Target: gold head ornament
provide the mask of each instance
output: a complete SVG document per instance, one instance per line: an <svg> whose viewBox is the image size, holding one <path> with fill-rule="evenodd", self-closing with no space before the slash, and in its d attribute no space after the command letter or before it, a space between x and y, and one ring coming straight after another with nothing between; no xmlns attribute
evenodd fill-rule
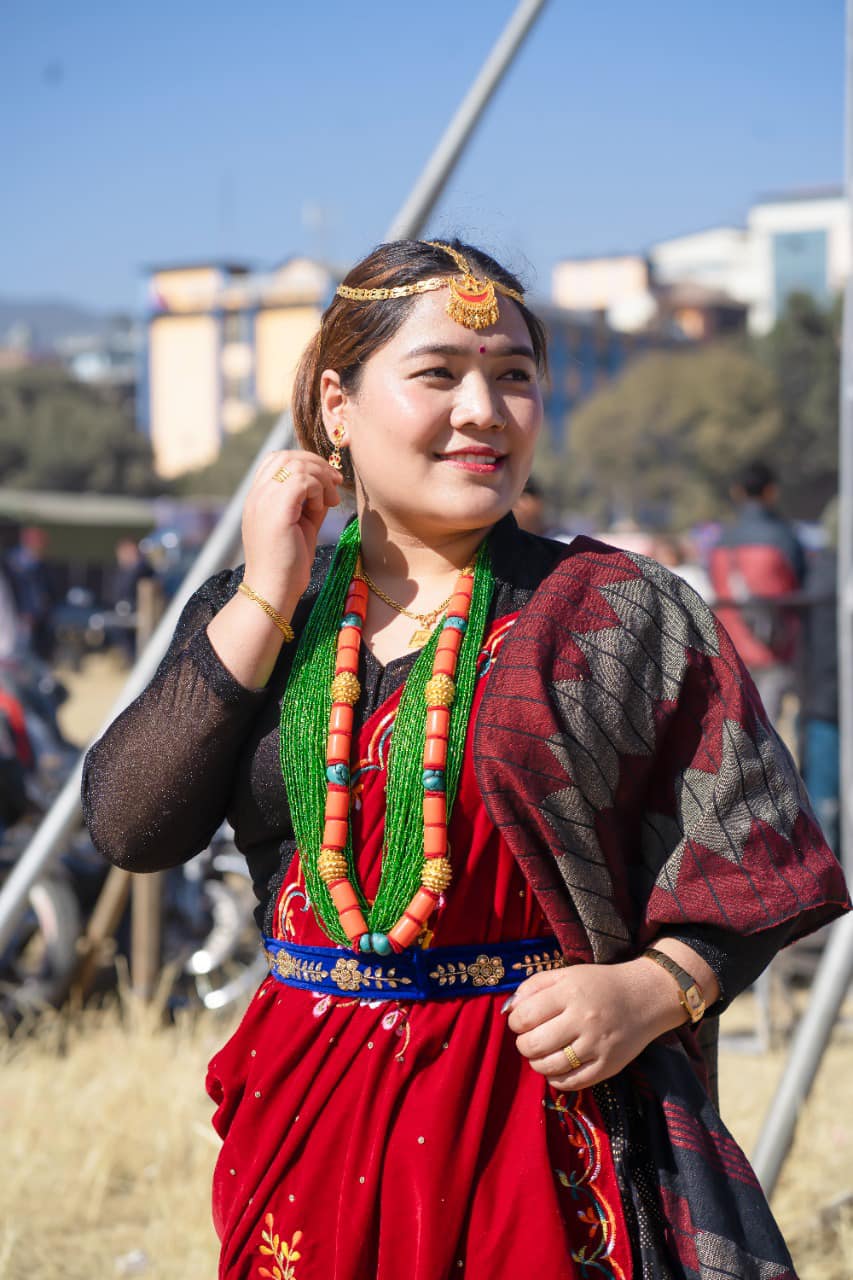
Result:
<svg viewBox="0 0 853 1280"><path fill-rule="evenodd" d="M462 274L431 277L405 285L388 287L366 288L353 287L342 284L336 290L338 296L352 301L371 301L407 297L448 287L450 294L446 308L448 315L456 322L467 328L477 330L496 324L499 317L499 308L496 294L499 293L520 303L524 301L523 294L488 277L479 278L474 275L466 258L452 247L440 242L426 242L432 246L442 250L452 258Z"/></svg>

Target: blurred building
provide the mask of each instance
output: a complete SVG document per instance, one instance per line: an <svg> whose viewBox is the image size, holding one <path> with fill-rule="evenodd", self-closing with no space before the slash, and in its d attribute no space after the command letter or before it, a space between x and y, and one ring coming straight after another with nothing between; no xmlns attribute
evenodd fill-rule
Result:
<svg viewBox="0 0 853 1280"><path fill-rule="evenodd" d="M337 277L321 263L299 256L266 273L253 272L243 263L206 263L152 268L149 272L144 373L138 399L138 421L150 436L157 473L168 478L209 464L217 458L224 437L247 427L261 411L280 412L289 407L294 374L300 354L315 330Z"/></svg>
<svg viewBox="0 0 853 1280"><path fill-rule="evenodd" d="M843 288L850 266L850 210L840 188L766 196L750 208L746 227L719 226L655 243L647 253L567 259L555 265L551 295L558 306L580 313L599 312L616 331L653 333L673 339L702 340L746 326L754 334L768 333L792 292L805 292L826 303Z"/></svg>
<svg viewBox="0 0 853 1280"><path fill-rule="evenodd" d="M645 351L663 344L656 335L648 331L618 331L607 323L602 309L588 306L582 314L551 305L534 304L548 331L549 379L543 390L545 421L552 446L559 455L565 449L570 415L579 403L616 377L631 359Z"/></svg>

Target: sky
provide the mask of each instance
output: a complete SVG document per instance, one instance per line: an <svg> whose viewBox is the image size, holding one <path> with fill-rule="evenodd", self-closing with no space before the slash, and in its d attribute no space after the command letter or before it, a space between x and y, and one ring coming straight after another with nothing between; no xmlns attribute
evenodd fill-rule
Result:
<svg viewBox="0 0 853 1280"><path fill-rule="evenodd" d="M131 311L141 306L143 270L149 265L224 258L267 268L297 253L310 253L346 267L380 241L515 6L515 0L324 0L149 0L134 5L103 0L6 0L0 8L0 297L61 298L100 308ZM634 0L550 0L488 108L425 230L433 236L456 233L497 253L540 298L549 294L552 265L563 256L644 250L657 240L719 224L743 224L750 204L767 192L840 184L843 180L844 0L655 0L642 6Z"/></svg>

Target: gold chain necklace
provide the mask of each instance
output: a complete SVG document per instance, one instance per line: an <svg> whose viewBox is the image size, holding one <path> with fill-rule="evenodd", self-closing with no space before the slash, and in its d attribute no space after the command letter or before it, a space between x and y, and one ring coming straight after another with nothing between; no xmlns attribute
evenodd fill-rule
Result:
<svg viewBox="0 0 853 1280"><path fill-rule="evenodd" d="M386 594L368 575L359 556L356 571L356 575L361 577L374 594L397 612L419 623L419 628L412 636L409 642L410 647L424 645L429 639L439 619L446 609L453 596L453 592L435 609L426 613L417 613L406 608ZM462 572L469 573L469 566Z"/></svg>

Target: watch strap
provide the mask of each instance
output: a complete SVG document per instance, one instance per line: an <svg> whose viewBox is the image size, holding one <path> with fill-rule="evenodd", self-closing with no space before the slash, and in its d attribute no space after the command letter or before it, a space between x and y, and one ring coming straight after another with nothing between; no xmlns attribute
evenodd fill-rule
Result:
<svg viewBox="0 0 853 1280"><path fill-rule="evenodd" d="M695 1024L700 1021L705 1011L705 1000L701 988L694 978L667 954L654 948L648 948L641 954L660 966L674 978L679 987L679 999L691 1022Z"/></svg>

